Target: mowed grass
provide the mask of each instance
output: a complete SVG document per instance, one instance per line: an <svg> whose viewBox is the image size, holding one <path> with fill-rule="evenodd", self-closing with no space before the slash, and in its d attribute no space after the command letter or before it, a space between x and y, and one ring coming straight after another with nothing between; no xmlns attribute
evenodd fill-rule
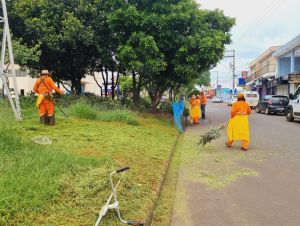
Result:
<svg viewBox="0 0 300 226"><path fill-rule="evenodd" d="M106 201L110 193L108 176L111 171L127 164L132 168L126 172L118 189L121 211L125 219L145 219L156 195L157 190L162 177L169 154L177 136L177 132L171 122L167 120L163 120L147 114L139 114L124 110L113 111L116 116L108 117L114 113L91 108L97 114L95 118L87 118L76 115L72 107L65 109L71 117L66 118L57 110L57 125L53 127L40 125L37 110L33 107L23 108L24 120L19 123L15 121L8 105L0 101L0 225L93 225L96 221L99 210ZM52 145L39 145L32 142L32 138L39 135L48 137L53 140ZM120 225L112 211L105 218L102 225Z"/></svg>

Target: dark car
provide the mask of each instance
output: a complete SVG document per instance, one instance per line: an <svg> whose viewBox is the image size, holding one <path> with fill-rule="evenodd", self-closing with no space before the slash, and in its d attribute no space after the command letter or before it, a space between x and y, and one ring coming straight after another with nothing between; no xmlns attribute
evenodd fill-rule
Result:
<svg viewBox="0 0 300 226"><path fill-rule="evenodd" d="M268 115L272 113L284 113L285 115L287 105L289 104L289 99L287 96L281 95L267 95L259 102L256 108L256 112L258 113L263 112Z"/></svg>

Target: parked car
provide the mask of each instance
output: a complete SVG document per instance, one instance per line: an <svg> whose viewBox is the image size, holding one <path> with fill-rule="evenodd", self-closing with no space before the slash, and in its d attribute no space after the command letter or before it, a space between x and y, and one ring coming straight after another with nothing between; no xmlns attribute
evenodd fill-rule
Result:
<svg viewBox="0 0 300 226"><path fill-rule="evenodd" d="M232 106L235 101L236 103L237 99L237 95L232 95L229 100L228 102L228 106Z"/></svg>
<svg viewBox="0 0 300 226"><path fill-rule="evenodd" d="M287 121L292 121L296 118L300 119L300 87L299 85L294 94L290 94L289 99L290 97L290 101L288 107L287 105L287 110L286 117Z"/></svg>
<svg viewBox="0 0 300 226"><path fill-rule="evenodd" d="M223 103L223 98L221 97L216 97L212 99L212 102L215 103Z"/></svg>
<svg viewBox="0 0 300 226"><path fill-rule="evenodd" d="M272 113L284 113L285 115L286 109L289 103L289 99L287 96L281 95L268 95L264 97L261 102L259 102L255 109L257 113L263 112L268 115Z"/></svg>
<svg viewBox="0 0 300 226"><path fill-rule="evenodd" d="M254 91L244 91L243 93L245 97L246 102L250 105L251 108L255 108L258 104L259 102L259 96L258 92Z"/></svg>

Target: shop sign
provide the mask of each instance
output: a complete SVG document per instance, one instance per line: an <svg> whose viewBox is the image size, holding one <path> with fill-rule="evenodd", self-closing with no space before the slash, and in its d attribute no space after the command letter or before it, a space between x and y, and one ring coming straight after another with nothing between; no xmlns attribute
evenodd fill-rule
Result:
<svg viewBox="0 0 300 226"><path fill-rule="evenodd" d="M290 74L289 77L289 83L300 83L300 74Z"/></svg>
<svg viewBox="0 0 300 226"><path fill-rule="evenodd" d="M242 78L245 79L248 77L248 71L242 71L241 75L242 73Z"/></svg>

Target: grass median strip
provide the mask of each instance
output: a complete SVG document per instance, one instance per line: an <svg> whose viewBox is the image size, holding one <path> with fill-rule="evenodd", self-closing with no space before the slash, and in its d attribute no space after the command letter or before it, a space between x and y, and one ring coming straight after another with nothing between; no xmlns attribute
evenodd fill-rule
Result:
<svg viewBox="0 0 300 226"><path fill-rule="evenodd" d="M151 115L131 112L127 110L119 110L128 113L132 119L137 120L138 124L128 123L126 117L116 117L112 120L93 120L74 116L65 119L61 113L57 112L57 125L53 127L40 125L37 117L36 109L29 107L23 109L24 119L21 123L16 123L10 110L3 103L0 107L1 120L0 151L0 224L15 225L91 225L95 222L98 212L107 199L110 193L108 177L112 170L128 164L132 169L127 171L118 189L121 210L125 219L144 219L153 203L168 157L177 135L177 131L168 120L162 120ZM31 142L32 138L39 135L49 137L52 141L52 145L41 145ZM104 220L103 225L119 225L114 213L109 213ZM96 110L97 118L100 113Z"/></svg>

